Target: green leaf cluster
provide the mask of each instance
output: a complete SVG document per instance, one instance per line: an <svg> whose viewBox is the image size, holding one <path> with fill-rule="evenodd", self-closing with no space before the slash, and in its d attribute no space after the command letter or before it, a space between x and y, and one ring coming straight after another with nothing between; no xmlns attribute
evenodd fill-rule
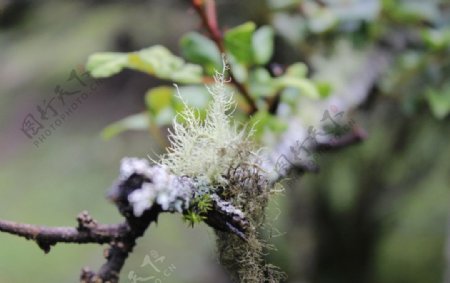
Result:
<svg viewBox="0 0 450 283"><path fill-rule="evenodd" d="M115 75L125 68L137 70L162 79L184 84L178 90L171 86L162 86L150 89L145 96L148 117L143 113L130 116L108 126L102 133L103 138L110 138L126 130L137 130L150 129L154 127L170 125L177 113L181 113L187 104L197 110L196 115L201 118L205 117L210 96L205 88L198 83L209 82L202 74L213 75L215 71L223 68L223 59L217 44L210 39L197 32L189 32L180 39L180 47L181 53L188 63L184 59L174 55L165 47L158 45L143 49L139 51L126 53L114 52L102 52L91 55L87 63L87 68L93 77L103 78ZM285 128L275 116L269 115L267 102L277 95L281 95L282 101L296 109L298 97L303 96L316 99L326 96L327 92L316 83L307 78L307 67L302 63L295 63L288 67L282 75L276 77L269 72L266 66L274 54L274 29L270 26L264 26L257 28L255 23L248 22L227 30L224 34L223 41L228 61L232 69L235 79L249 90L250 95L260 107L260 111L251 120L261 119L256 130L268 129L280 132ZM238 97L238 105L245 105L246 102Z"/></svg>

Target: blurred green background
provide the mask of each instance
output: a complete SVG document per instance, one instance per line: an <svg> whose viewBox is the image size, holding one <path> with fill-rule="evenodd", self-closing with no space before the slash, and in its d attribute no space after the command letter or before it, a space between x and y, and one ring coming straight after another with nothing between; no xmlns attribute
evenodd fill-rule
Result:
<svg viewBox="0 0 450 283"><path fill-rule="evenodd" d="M186 1L177 0L141 1L0 1L0 219L53 226L73 226L78 213L85 209L101 223L116 223L122 219L115 207L106 201L105 193L117 175L120 159L125 156L146 157L163 151L156 139L143 132L128 132L107 141L100 139L100 131L113 121L144 110L144 94L149 87L167 83L130 70L105 80L38 148L20 130L25 117L53 96L56 85L67 86L70 72L84 65L89 55L98 51L132 51L160 43L178 54L178 40L184 33L199 28L199 20ZM450 174L449 117L437 119L428 106L421 106L419 98L425 91L414 84L425 86L430 82L444 88L450 76L448 65L440 66L436 63L438 75L435 81L419 73L397 82L395 91L391 80L407 71L393 71L355 118L369 133L369 139L362 144L320 157L321 173L287 181L285 195L277 197L270 209L270 219L277 217L276 226L280 232L273 240L279 251L271 254L271 261L289 274L288 282L382 282L386 283L443 282L446 268L445 251L447 233ZM141 277L154 276L164 282L228 282L214 255L214 233L203 224L191 229L176 215L162 215L157 225L151 227L143 237L122 272L122 282L132 282L127 275L133 271ZM298 6L301 1L231 1L217 1L221 26L230 27L252 19L258 24L273 24L279 32L274 61L280 63L317 59L338 74L342 64L339 60L328 60L323 46L334 45L341 40L370 42L370 38L360 36L366 25L354 27L350 20L339 31L325 32L331 19L326 13L305 31ZM98 268L103 262L102 247L95 245L57 245L47 256L32 242L0 233L0 282L76 282L82 267ZM385 5L400 5L400 1L329 1L346 5L348 14L333 11L343 19L366 19ZM156 270L150 266L141 266L146 255L154 255L155 251L162 257ZM355 47L339 57L347 65L357 60L359 51ZM405 6L417 10L416 4L427 2L429 10L418 7L424 13L433 12L435 1L412 1ZM447 33L448 6L442 5L443 24ZM396 25L415 23L414 19L398 17ZM396 61L396 68L403 69L405 57ZM412 60L422 59L417 53L429 53L419 48ZM393 28L380 21L379 29ZM448 62L448 56L441 55L443 64ZM396 96L381 93L402 93Z"/></svg>

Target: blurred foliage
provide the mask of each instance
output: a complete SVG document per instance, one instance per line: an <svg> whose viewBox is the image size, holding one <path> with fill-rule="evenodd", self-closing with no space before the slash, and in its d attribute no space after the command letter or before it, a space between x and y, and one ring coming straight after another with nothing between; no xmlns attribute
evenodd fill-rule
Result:
<svg viewBox="0 0 450 283"><path fill-rule="evenodd" d="M174 56L163 46L154 46L140 51L127 54L107 52L97 53L90 56L86 66L91 75L98 78L111 76L126 67L138 70L161 79L167 79L177 83L184 83L188 86L171 90L169 87L158 87L147 91L146 99L150 124L154 126L163 126L170 125L175 115L183 109L183 101L187 93L191 98L186 100L188 106L193 99L198 101L193 105L199 112L199 116L205 116L205 112L208 106L208 94L201 90L202 86L194 85L200 83L213 83L208 77L201 78L201 73L207 76L222 68L223 63L217 43L197 32L189 32L181 38L180 43L181 52L186 58L194 63L184 65L182 59ZM260 107L259 112L255 114L251 121L255 131L255 137L260 138L266 130L270 132L275 131L279 133L286 128L282 121L267 112L269 107L268 100L287 91L296 96L300 95L315 99L326 96L328 92L319 90L320 84L316 84L307 78L307 66L301 63L295 63L287 68L285 74L274 77L266 67L274 53L274 30L269 26L263 26L257 29L255 23L248 22L225 31L223 38L226 51L226 64L230 64L235 79L249 89L250 95ZM132 121L138 121L134 115L113 124L105 129L103 136L110 138L126 129L139 129ZM290 100L291 108L297 108L296 98ZM245 106L241 100L240 109L245 115ZM229 90L239 93L239 89ZM237 114L237 118L245 116Z"/></svg>
<svg viewBox="0 0 450 283"><path fill-rule="evenodd" d="M350 42L354 50L364 50L387 42L404 45L395 58L396 64L384 77L380 84L382 92L402 101L403 110L411 114L419 109L424 103L428 105L437 118L444 119L450 111L448 104L447 82L450 71L450 62L449 58L450 46L450 7L448 2L436 0L424 1L381 0L323 1L274 1L269 1L274 12L273 22L277 32L299 48L305 59L314 64L311 59L322 54L332 53L336 45L333 41L345 40ZM352 63L349 59L348 64Z"/></svg>

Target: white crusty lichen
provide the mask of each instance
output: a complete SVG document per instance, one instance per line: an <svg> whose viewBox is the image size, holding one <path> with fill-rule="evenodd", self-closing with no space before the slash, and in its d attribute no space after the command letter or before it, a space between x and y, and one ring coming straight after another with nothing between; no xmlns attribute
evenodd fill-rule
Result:
<svg viewBox="0 0 450 283"><path fill-rule="evenodd" d="M176 211L181 213L188 207L192 193L192 184L187 179L170 174L168 168L164 166L150 166L148 160L135 158L123 158L121 164L119 180L124 182L134 174L140 175L146 179L142 184L141 187L136 189L128 195L128 200L133 208L133 214L138 217L142 215L144 211L149 209L155 204L159 204L164 211Z"/></svg>
<svg viewBox="0 0 450 283"><path fill-rule="evenodd" d="M235 103L233 99L233 94L228 91L226 87L227 80L225 75L227 68L226 63L222 73L217 72L214 76L215 82L214 86L207 88L212 97L212 100L207 111L206 117L203 121L197 114L196 110L184 103L185 108L183 112L179 113L173 122L173 129L169 134L169 138L171 145L166 155L162 156L161 164L167 166L176 175L186 175L195 178L201 182L216 185L223 185L227 183L227 180L223 178L229 168L237 166L239 164L251 154L248 148L248 138L250 133L244 129L238 129L238 125L232 122L231 115L235 107Z"/></svg>

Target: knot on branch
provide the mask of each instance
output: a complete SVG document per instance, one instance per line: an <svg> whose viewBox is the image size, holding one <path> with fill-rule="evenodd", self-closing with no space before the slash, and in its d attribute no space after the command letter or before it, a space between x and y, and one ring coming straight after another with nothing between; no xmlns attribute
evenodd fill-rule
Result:
<svg viewBox="0 0 450 283"><path fill-rule="evenodd" d="M51 241L44 239L37 238L36 240L36 244L40 247L39 248L43 250L46 254L50 252L52 246L56 245L56 243L55 241Z"/></svg>
<svg viewBox="0 0 450 283"><path fill-rule="evenodd" d="M78 228L76 228L80 231L89 231L96 228L98 226L98 222L91 217L87 211L83 211L77 216Z"/></svg>
<svg viewBox="0 0 450 283"><path fill-rule="evenodd" d="M88 283L99 282L101 283L100 278L97 277L93 271L88 267L84 267L81 272L80 279L80 283ZM95 278L96 276L97 278Z"/></svg>

